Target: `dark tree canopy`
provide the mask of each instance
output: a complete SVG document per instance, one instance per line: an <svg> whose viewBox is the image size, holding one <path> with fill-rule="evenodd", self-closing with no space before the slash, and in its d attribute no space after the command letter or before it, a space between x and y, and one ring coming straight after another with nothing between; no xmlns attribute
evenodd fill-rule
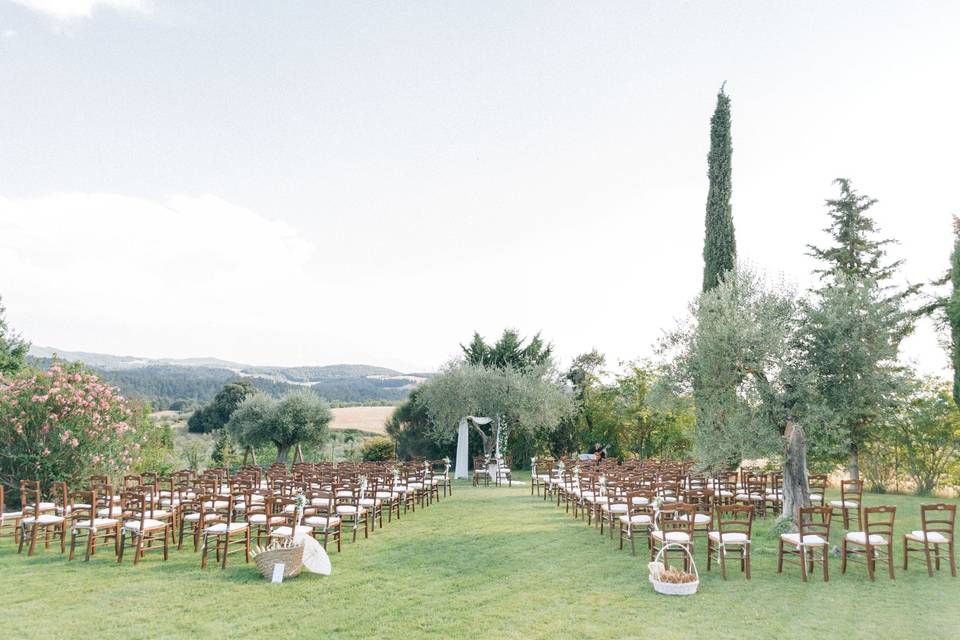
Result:
<svg viewBox="0 0 960 640"><path fill-rule="evenodd" d="M499 340L493 345L488 345L478 333L474 332L471 342L467 345L460 344L466 363L471 364L499 368L512 367L519 370L524 370L545 365L550 359L552 352L552 345L544 342L538 332L528 342L514 329L505 329Z"/></svg>
<svg viewBox="0 0 960 640"><path fill-rule="evenodd" d="M240 379L227 383L217 393L211 402L193 413L188 421L188 431L196 433L205 433L223 428L227 423L233 413L247 397L254 394L258 391L250 380Z"/></svg>
<svg viewBox="0 0 960 640"><path fill-rule="evenodd" d="M833 244L825 248L808 245L810 255L825 263L824 267L815 271L820 274L827 284L837 277L869 278L881 282L890 278L901 265L901 260L884 265L885 246L894 242L890 239L875 239L874 235L879 231L873 219L867 212L878 200L857 193L849 179L839 178L834 182L840 187L840 197L826 201L831 224L823 230L833 239Z"/></svg>
<svg viewBox="0 0 960 640"><path fill-rule="evenodd" d="M703 253L704 261L703 291L707 291L717 286L722 276L734 268L736 257L736 244L731 204L732 184L732 151L730 101L722 86L717 98L715 111L711 119L711 143L708 158L708 171L709 187L706 208L705 237Z"/></svg>

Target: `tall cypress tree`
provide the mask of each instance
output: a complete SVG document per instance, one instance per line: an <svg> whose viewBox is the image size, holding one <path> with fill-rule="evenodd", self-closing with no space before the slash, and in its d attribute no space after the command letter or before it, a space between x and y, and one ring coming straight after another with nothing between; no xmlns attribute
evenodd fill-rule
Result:
<svg viewBox="0 0 960 640"><path fill-rule="evenodd" d="M717 97L715 110L711 120L711 143L708 159L708 171L709 187L706 208L705 227L703 292L716 287L721 276L734 268L736 253L735 234L730 200L732 191L731 168L732 147L731 134L730 100L722 85Z"/></svg>
<svg viewBox="0 0 960 640"><path fill-rule="evenodd" d="M954 228L955 234L953 251L951 257L950 279L952 287L951 293L946 305L946 312L951 334L951 358L954 372L953 389L953 396L956 403L960 406L960 218L954 217Z"/></svg>

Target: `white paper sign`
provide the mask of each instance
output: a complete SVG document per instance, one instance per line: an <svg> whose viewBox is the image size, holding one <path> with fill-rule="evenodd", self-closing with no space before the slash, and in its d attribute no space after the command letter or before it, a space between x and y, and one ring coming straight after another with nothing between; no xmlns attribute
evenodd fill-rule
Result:
<svg viewBox="0 0 960 640"><path fill-rule="evenodd" d="M282 583L285 567L285 563L278 563L273 565L272 584L278 584Z"/></svg>

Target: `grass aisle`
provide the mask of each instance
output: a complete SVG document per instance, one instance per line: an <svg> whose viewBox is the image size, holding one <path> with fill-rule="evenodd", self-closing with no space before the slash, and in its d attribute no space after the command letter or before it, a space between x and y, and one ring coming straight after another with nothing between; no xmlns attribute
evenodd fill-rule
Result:
<svg viewBox="0 0 960 640"><path fill-rule="evenodd" d="M931 580L919 563L890 583L885 577L870 585L860 564L841 577L838 559L831 564L831 582L801 584L796 566L780 577L775 574L775 540L761 521L754 554L754 579L748 584L736 572L726 584L715 574L702 577L701 593L688 599L655 595L646 580L646 558L618 551L617 544L521 488L476 489L462 483L453 497L406 517L356 544L345 542L343 554L332 553L333 577L303 575L279 587L264 582L252 567L235 562L225 570L199 570L199 556L185 550L174 554L166 564L149 554L143 564L118 566L105 554L84 565L48 550L30 559L17 555L9 538L0 543L0 623L3 638L77 637L92 634L99 638L176 638L211 634L230 637L407 638L685 638L706 632L713 638L905 637L953 637L960 623L960 582L943 571ZM867 504L897 503L901 531L916 524L919 498L870 495ZM698 539L697 562L705 572L704 548Z"/></svg>

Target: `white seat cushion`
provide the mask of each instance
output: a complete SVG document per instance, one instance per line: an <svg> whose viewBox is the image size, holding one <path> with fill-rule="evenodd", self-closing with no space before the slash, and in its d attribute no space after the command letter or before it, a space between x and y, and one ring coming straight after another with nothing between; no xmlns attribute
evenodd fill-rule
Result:
<svg viewBox="0 0 960 640"><path fill-rule="evenodd" d="M666 533L666 542L673 542L686 543L690 541L690 537L686 532L680 531L670 531ZM658 540L664 540L664 531L653 531L651 535Z"/></svg>
<svg viewBox="0 0 960 640"><path fill-rule="evenodd" d="M275 528L271 531L270 535L276 537L290 537L292 534L292 528L289 526L283 526ZM297 534L310 535L314 529L309 526L301 526L303 525L297 527Z"/></svg>
<svg viewBox="0 0 960 640"><path fill-rule="evenodd" d="M806 546L822 546L828 544L821 536L813 534L809 534L804 536L803 543ZM800 545L799 533L788 533L780 535L783 541L796 546Z"/></svg>
<svg viewBox="0 0 960 640"><path fill-rule="evenodd" d="M717 490L713 493L718 497L733 497L733 492L725 490Z"/></svg>
<svg viewBox="0 0 960 640"><path fill-rule="evenodd" d="M22 511L16 511L14 512L7 512L0 514L0 519L7 519L9 518L14 519L18 518L22 516Z"/></svg>
<svg viewBox="0 0 960 640"><path fill-rule="evenodd" d="M628 509L628 505L624 503L616 503L610 504L606 503L602 503L601 506L602 511L606 512L619 513L626 513Z"/></svg>
<svg viewBox="0 0 960 640"><path fill-rule="evenodd" d="M948 537L939 532L927 532L927 541L931 543L948 543L949 539ZM921 530L917 530L907 534L907 538L915 541L924 542L924 532Z"/></svg>
<svg viewBox="0 0 960 640"><path fill-rule="evenodd" d="M855 501L849 501L834 500L829 503L831 507L840 508L857 508L859 504Z"/></svg>
<svg viewBox="0 0 960 640"><path fill-rule="evenodd" d="M381 504L381 500L377 499L369 498L365 498L360 500L360 504L365 507L369 507L374 506L379 507Z"/></svg>
<svg viewBox="0 0 960 640"><path fill-rule="evenodd" d="M635 505L645 505L649 504L649 500L645 497L641 496L634 496L631 502Z"/></svg>
<svg viewBox="0 0 960 640"><path fill-rule="evenodd" d="M694 523L697 525L710 523L712 519L710 515L701 513L694 513ZM680 515L677 519L681 521L688 521L688 515Z"/></svg>
<svg viewBox="0 0 960 640"><path fill-rule="evenodd" d="M122 509L117 506L113 506L109 508L102 508L97 510L97 516L100 517L118 516L122 515Z"/></svg>
<svg viewBox="0 0 960 640"><path fill-rule="evenodd" d="M267 520L266 514L262 513L257 513L249 515L248 522L252 524L265 524ZM272 524L283 523L287 521L287 517L276 515L271 517L270 522Z"/></svg>
<svg viewBox="0 0 960 640"><path fill-rule="evenodd" d="M115 519L107 518L95 518L93 524L93 528L102 528L116 525L119 521ZM72 526L76 529L87 529L91 528L90 519L82 520L75 522Z"/></svg>
<svg viewBox="0 0 960 640"><path fill-rule="evenodd" d="M149 530L162 528L166 526L164 522L152 519L144 519L144 530ZM140 520L125 522L123 526L124 529L136 531L140 529Z"/></svg>
<svg viewBox="0 0 960 640"><path fill-rule="evenodd" d="M37 519L32 516L29 516L22 519L22 523L26 525L32 525L35 521L41 525L49 525L62 523L65 519L63 517L50 514L41 514Z"/></svg>
<svg viewBox="0 0 960 640"><path fill-rule="evenodd" d="M848 532L845 537L848 541L861 545L865 545L867 541L867 537L865 532ZM886 544L886 540L882 535L874 534L869 535L869 544L876 545Z"/></svg>
<svg viewBox="0 0 960 640"><path fill-rule="evenodd" d="M204 533L217 534L227 533L228 527L227 523L218 523L204 529ZM248 523L239 523L235 522L229 524L229 530L231 533L244 530L248 528Z"/></svg>
<svg viewBox="0 0 960 640"><path fill-rule="evenodd" d="M809 497L811 501L820 501L824 498L821 494L817 493L811 493Z"/></svg>
<svg viewBox="0 0 960 640"><path fill-rule="evenodd" d="M636 525L643 524L650 524L652 521L651 516L644 514L637 514L629 517L626 515L620 516L619 520L625 524L632 524Z"/></svg>
<svg viewBox="0 0 960 640"><path fill-rule="evenodd" d="M741 532L730 532L722 534L722 542L726 544L738 544L749 543L750 541L746 534ZM721 542L721 536L719 531L710 531L708 535L710 539L716 542Z"/></svg>
<svg viewBox="0 0 960 640"><path fill-rule="evenodd" d="M336 512L339 514L345 514L352 515L357 513L357 507L350 505L338 505L336 508ZM361 516L365 511L361 506L360 511Z"/></svg>
<svg viewBox="0 0 960 640"><path fill-rule="evenodd" d="M336 516L325 517L327 516L309 516L303 522L308 525L326 528L335 526L341 523L341 519Z"/></svg>
<svg viewBox="0 0 960 640"><path fill-rule="evenodd" d="M195 512L186 514L183 519L189 522L198 522L200 519L200 512ZM219 514L213 513L206 513L204 519L206 521L218 519L221 517Z"/></svg>

